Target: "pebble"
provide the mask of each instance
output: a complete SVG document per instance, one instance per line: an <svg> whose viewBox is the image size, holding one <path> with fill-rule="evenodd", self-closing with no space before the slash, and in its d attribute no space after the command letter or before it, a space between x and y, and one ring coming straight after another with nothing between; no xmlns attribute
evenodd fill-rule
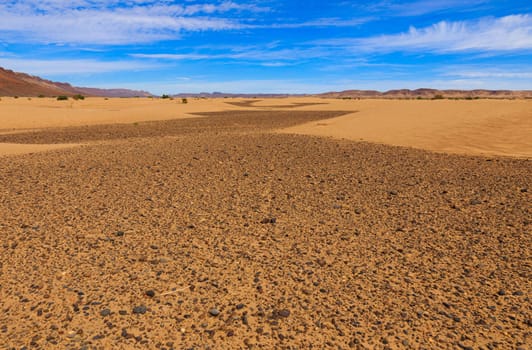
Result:
<svg viewBox="0 0 532 350"><path fill-rule="evenodd" d="M147 307L143 305L139 305L141 306L135 306L133 309L133 314L145 314L147 310Z"/></svg>
<svg viewBox="0 0 532 350"><path fill-rule="evenodd" d="M275 224L276 222L276 218L265 218L260 222L263 224Z"/></svg>
<svg viewBox="0 0 532 350"><path fill-rule="evenodd" d="M124 234L124 231L116 231L115 234L115 236L122 237L120 236L124 236L125 232Z"/></svg>
<svg viewBox="0 0 532 350"><path fill-rule="evenodd" d="M500 290L496 293L500 296L502 296L506 295L506 291L503 289Z"/></svg>
<svg viewBox="0 0 532 350"><path fill-rule="evenodd" d="M109 316L111 312L111 310L109 309L104 309L100 311L100 315L104 317Z"/></svg>
<svg viewBox="0 0 532 350"><path fill-rule="evenodd" d="M147 290L145 293L146 296L150 297L154 297L155 295L155 294L154 290Z"/></svg>
<svg viewBox="0 0 532 350"><path fill-rule="evenodd" d="M209 313L210 315L215 317L219 315L220 313L220 311L218 309L214 308L213 308L209 310Z"/></svg>
<svg viewBox="0 0 532 350"><path fill-rule="evenodd" d="M245 305L241 303L242 304L237 304L236 307L237 310L243 309L245 306Z"/></svg>
<svg viewBox="0 0 532 350"><path fill-rule="evenodd" d="M470 201L470 205L478 205L482 203L482 202L477 199L474 199Z"/></svg>
<svg viewBox="0 0 532 350"><path fill-rule="evenodd" d="M287 309L282 309L284 310L280 310L278 313L279 316L285 318L290 316L290 311Z"/></svg>

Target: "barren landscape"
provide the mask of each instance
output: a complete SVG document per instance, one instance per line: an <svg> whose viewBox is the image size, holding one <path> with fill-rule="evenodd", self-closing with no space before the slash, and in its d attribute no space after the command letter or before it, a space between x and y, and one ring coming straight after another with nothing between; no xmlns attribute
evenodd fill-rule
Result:
<svg viewBox="0 0 532 350"><path fill-rule="evenodd" d="M0 228L3 235L0 258L0 344L7 349L312 349L529 349L532 316L530 294L532 277L530 221L532 100L419 101L347 100L308 98L250 100L238 99L190 99L186 105L181 100L88 98L84 101L1 98L0 105Z"/></svg>

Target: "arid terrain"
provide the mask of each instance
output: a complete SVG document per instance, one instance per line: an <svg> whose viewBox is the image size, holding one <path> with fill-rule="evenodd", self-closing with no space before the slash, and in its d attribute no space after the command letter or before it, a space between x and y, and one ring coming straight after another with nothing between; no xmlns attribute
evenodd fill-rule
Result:
<svg viewBox="0 0 532 350"><path fill-rule="evenodd" d="M190 99L186 105L181 100L88 98L84 101L1 98L0 109L0 346L12 349L529 349L532 321L531 199L532 183L532 100L423 101L337 100L314 98L249 100L237 99Z"/></svg>

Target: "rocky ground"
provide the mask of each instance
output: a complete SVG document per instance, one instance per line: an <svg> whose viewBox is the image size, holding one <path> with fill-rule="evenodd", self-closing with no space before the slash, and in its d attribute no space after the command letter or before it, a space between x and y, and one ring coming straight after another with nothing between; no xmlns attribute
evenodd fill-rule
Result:
<svg viewBox="0 0 532 350"><path fill-rule="evenodd" d="M128 125L61 129L1 136L1 142L61 143L95 141L92 145L40 154L0 158L0 345L7 349L324 349L528 349L532 322L530 206L532 162L522 159L473 157L439 154L405 148L274 133L275 128L336 116L340 112L285 112L212 113L208 118Z"/></svg>

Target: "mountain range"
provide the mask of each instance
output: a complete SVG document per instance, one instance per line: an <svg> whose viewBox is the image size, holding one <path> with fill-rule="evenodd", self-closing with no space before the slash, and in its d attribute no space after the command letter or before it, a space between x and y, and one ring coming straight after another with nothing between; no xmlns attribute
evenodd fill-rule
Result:
<svg viewBox="0 0 532 350"><path fill-rule="evenodd" d="M415 90L403 89L382 92L374 90L348 90L337 92L330 92L319 94L256 94L242 93L238 94L217 92L209 93L180 93L172 96L177 97L215 98L230 97L238 97L249 98L258 97L262 98L275 97L287 97L310 96L328 98L342 98L346 99L367 98L377 98L404 99L421 98L425 99L436 98L532 98L532 90L523 90L519 91L509 90L441 90L424 88ZM72 86L70 83L54 82L24 73L16 72L0 67L0 96L58 96L62 95L71 96L79 94L86 96L115 97L154 97L150 92L125 89L104 89Z"/></svg>

